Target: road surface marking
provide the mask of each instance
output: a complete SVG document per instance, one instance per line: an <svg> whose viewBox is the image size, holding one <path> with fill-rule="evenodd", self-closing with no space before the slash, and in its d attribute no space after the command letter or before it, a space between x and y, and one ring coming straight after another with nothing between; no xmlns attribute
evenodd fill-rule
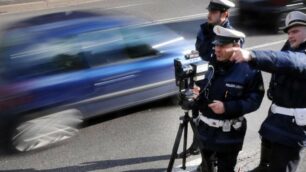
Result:
<svg viewBox="0 0 306 172"><path fill-rule="evenodd" d="M279 44L284 43L287 41L285 40L279 40L281 41L276 41L268 43L257 45L245 48L248 50L261 48L270 46Z"/></svg>
<svg viewBox="0 0 306 172"><path fill-rule="evenodd" d="M173 171L174 172L191 172L195 171L198 166L198 164L199 166L201 162L201 158L198 158L191 161L187 162L186 163L186 170L181 169L181 166L183 165L180 165L174 168ZM181 159L176 159L176 161L181 161Z"/></svg>

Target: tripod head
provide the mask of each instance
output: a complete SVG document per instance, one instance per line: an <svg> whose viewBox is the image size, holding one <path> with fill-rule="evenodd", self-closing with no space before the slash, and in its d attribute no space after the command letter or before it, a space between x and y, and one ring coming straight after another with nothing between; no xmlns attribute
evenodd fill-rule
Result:
<svg viewBox="0 0 306 172"><path fill-rule="evenodd" d="M183 109L188 111L194 108L198 99L196 95L192 92L194 87L196 82L202 82L203 80L207 78L208 79L204 87L200 93L201 95L203 92L203 90L205 90L213 76L214 71L212 66L206 61L202 60L197 51L191 51L191 53L185 55L184 59L175 59L174 62L175 72L176 84L179 88L179 93L180 103L179 103L182 108Z"/></svg>

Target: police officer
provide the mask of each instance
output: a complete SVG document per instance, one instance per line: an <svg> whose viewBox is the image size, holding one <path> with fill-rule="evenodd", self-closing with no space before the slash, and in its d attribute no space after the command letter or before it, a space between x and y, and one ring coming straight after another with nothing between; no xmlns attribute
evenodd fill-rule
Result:
<svg viewBox="0 0 306 172"><path fill-rule="evenodd" d="M229 21L229 9L235 7L234 3L228 0L211 0L207 8L209 12L207 18L207 22L206 22L200 26L200 29L198 33L195 46L197 51L198 51L203 60L210 61L214 60L213 55L214 55L213 48L214 47L212 43L216 35L213 31L214 26L219 25L225 28L232 28Z"/></svg>
<svg viewBox="0 0 306 172"><path fill-rule="evenodd" d="M249 68L251 67L246 63L235 63L229 61L231 54L227 53L227 49L234 47L240 47L241 38L246 37L243 33L232 29L228 29L220 26L215 26L213 30L216 35L215 39L213 43L215 47L216 63L214 66L214 78L209 82L209 86L204 90L204 84L200 86L201 93L199 99L198 105L201 112L199 116L200 121L198 128L200 135L200 140L202 141L204 148L204 157L209 167L212 167L211 156L215 156L217 159L218 172L234 172L234 168L236 164L238 154L242 147L246 130L246 119L242 116L256 110L260 105L263 98L264 92L262 77L260 71Z"/></svg>
<svg viewBox="0 0 306 172"><path fill-rule="evenodd" d="M195 42L195 47L202 59L208 61L212 63L215 62L215 59L213 47L214 47L212 43L213 42L216 35L213 31L214 26L219 25L226 28L232 28L229 21L229 9L235 7L234 3L228 0L211 0L207 8L209 12L207 18L207 22L206 22L200 26L200 29L197 35L196 44ZM190 148L187 149L186 154L187 156L191 155L195 155L199 153L199 150L194 138ZM197 109L193 109L193 116L197 116L198 112L198 110ZM182 158L183 154L184 153L180 153L177 158Z"/></svg>
<svg viewBox="0 0 306 172"><path fill-rule="evenodd" d="M260 165L253 171L284 172L295 172L299 163L301 151L306 145L306 59L306 15L301 12L294 11L289 13L286 18L286 26L284 30L288 35L288 40L281 51L250 51L242 49L238 47L232 48L229 52L233 53L231 60L238 62L249 62L255 69L259 69L268 72L272 73L268 95L272 102L268 115L261 127L259 132L262 138L262 148Z"/></svg>

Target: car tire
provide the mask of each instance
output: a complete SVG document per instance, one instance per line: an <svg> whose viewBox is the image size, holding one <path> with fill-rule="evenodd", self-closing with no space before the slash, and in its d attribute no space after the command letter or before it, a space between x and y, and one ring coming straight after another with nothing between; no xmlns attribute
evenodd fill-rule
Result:
<svg viewBox="0 0 306 172"><path fill-rule="evenodd" d="M69 139L77 135L80 127L83 121L80 111L73 109L57 112L42 116L34 117L25 117L20 120L13 125L14 126L11 130L9 139L9 146L13 152L27 152L35 150L44 148Z"/></svg>

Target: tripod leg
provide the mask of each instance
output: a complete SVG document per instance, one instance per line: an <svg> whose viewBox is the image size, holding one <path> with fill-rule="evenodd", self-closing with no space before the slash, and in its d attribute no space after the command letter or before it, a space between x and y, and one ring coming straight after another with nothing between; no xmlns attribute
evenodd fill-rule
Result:
<svg viewBox="0 0 306 172"><path fill-rule="evenodd" d="M182 169L185 170L186 168L186 155L187 151L186 153L187 146L187 142L188 126L188 122L184 122L184 133L183 148L183 154L182 165ZM188 113L187 114L188 116Z"/></svg>
<svg viewBox="0 0 306 172"><path fill-rule="evenodd" d="M182 122L179 127L176 137L172 152L170 160L168 165L167 172L171 172L174 164L175 159L179 146L179 145L182 135L185 123L186 122Z"/></svg>
<svg viewBox="0 0 306 172"><path fill-rule="evenodd" d="M198 130L195 125L195 124L192 119L189 119L190 124L192 129L194 133L195 139L196 137L197 145L199 146L201 154L202 160L201 167L201 171L204 172L210 172L210 171L205 159L203 149L204 151L204 147L201 141L200 140L200 136Z"/></svg>

